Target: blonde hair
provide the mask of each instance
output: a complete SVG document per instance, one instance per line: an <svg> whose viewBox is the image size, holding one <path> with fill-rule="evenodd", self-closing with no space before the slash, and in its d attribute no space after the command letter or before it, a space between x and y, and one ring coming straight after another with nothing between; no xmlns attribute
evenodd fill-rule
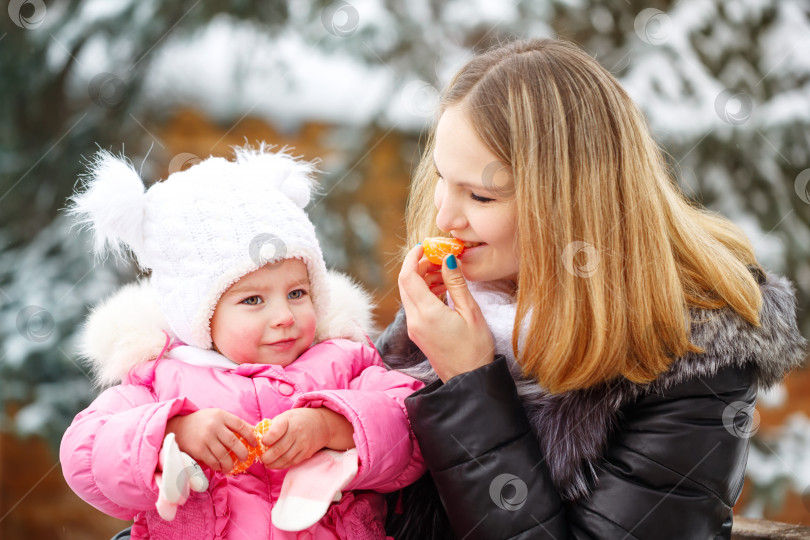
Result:
<svg viewBox="0 0 810 540"><path fill-rule="evenodd" d="M748 238L727 219L691 205L675 186L641 113L613 76L575 45L553 40L532 40L508 44L473 58L454 78L444 96L439 113L454 105L462 105L482 142L512 171L517 208L517 242L519 257L517 312L512 344L523 371L552 393L584 388L622 376L636 383L650 382L686 351L702 352L690 342L690 308L720 309L727 306L758 327L762 295L748 265L760 269ZM407 210L407 242L412 246L426 236L438 235L433 193L438 178L433 161L434 140L431 134L412 182ZM529 316L528 329L519 337L520 321Z"/></svg>

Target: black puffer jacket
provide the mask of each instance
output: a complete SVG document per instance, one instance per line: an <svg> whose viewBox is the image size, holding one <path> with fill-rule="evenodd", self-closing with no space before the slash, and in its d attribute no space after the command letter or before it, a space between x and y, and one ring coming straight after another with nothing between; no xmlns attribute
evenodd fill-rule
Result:
<svg viewBox="0 0 810 540"><path fill-rule="evenodd" d="M593 388L552 395L520 379L501 356L490 364L441 384L416 346L408 338L403 311L377 342L386 364L419 377L430 384L405 402L430 472L417 483L391 498L388 532L398 540L436 538L487 539L715 539L731 537L732 509L742 488L757 392L780 381L788 370L803 363L805 342L796 329L794 295L788 281L770 275L760 280L764 300L760 329L751 326L729 310L693 313L692 341L706 352L681 357L652 384L642 386L621 380Z"/></svg>

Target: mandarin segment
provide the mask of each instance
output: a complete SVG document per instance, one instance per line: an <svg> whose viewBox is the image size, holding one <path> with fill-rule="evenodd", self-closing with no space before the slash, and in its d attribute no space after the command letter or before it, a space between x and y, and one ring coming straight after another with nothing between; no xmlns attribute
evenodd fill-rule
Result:
<svg viewBox="0 0 810 540"><path fill-rule="evenodd" d="M427 237L422 242L425 257L434 264L441 265L445 257L451 254L457 256L461 254L464 248L464 244L455 238L439 237Z"/></svg>
<svg viewBox="0 0 810 540"><path fill-rule="evenodd" d="M236 435L248 451L248 457L244 460L238 461L235 453L230 452L230 456L235 462L232 468L228 474L233 475L243 473L252 465L255 460L255 448L251 447L243 437Z"/></svg>
<svg viewBox="0 0 810 540"><path fill-rule="evenodd" d="M248 456L245 460L237 461L237 457L232 451L229 456L235 461L234 465L228 474L231 475L239 474L245 472L268 448L262 442L262 438L269 430L271 423L271 419L262 419L253 429L257 444L255 447L251 447L244 438L237 434L236 435L248 451Z"/></svg>
<svg viewBox="0 0 810 540"><path fill-rule="evenodd" d="M257 457L264 453L268 449L262 442L263 437L267 434L269 430L272 423L270 419L262 419L254 428L254 433L256 437L258 442L257 447Z"/></svg>

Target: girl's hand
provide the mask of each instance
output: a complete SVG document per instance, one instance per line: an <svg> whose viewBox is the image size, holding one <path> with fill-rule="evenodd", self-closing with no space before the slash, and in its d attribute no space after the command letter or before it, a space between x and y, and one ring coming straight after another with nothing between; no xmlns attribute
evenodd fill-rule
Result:
<svg viewBox="0 0 810 540"><path fill-rule="evenodd" d="M345 417L325 407L317 408L298 408L283 412L273 418L270 428L262 441L269 448L260 458L265 466L272 469L282 469L291 467L309 458L316 452L324 448L339 450L346 450L355 446L353 438L353 426Z"/></svg>
<svg viewBox="0 0 810 540"><path fill-rule="evenodd" d="M174 433L179 448L199 463L203 463L214 471L229 472L234 464L230 451L240 460L248 458L248 452L244 445L237 437L237 433L250 442L251 446L255 446L255 437L252 426L240 418L224 410L211 408L202 410L183 416L175 416L167 422L166 433Z"/></svg>
<svg viewBox="0 0 810 540"><path fill-rule="evenodd" d="M430 270L421 260L423 253L422 245L418 245L409 252L404 261L398 280L401 299L406 313L409 337L425 354L441 380L445 382L456 375L470 371L492 362L494 358L494 340L480 309L468 289L460 267L453 269L447 268L448 256L443 262L441 272L443 285L454 302L455 309L451 309L434 295L435 281L427 281Z"/></svg>

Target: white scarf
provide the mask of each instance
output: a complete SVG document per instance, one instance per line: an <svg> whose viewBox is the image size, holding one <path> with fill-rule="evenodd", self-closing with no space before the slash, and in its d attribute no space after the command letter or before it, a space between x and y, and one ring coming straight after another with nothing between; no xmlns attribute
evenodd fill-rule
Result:
<svg viewBox="0 0 810 540"><path fill-rule="evenodd" d="M169 353L170 357L181 361L187 364L203 367L218 369L222 371L228 371L236 369L239 365L214 350L208 350L186 345L182 345L173 348Z"/></svg>

